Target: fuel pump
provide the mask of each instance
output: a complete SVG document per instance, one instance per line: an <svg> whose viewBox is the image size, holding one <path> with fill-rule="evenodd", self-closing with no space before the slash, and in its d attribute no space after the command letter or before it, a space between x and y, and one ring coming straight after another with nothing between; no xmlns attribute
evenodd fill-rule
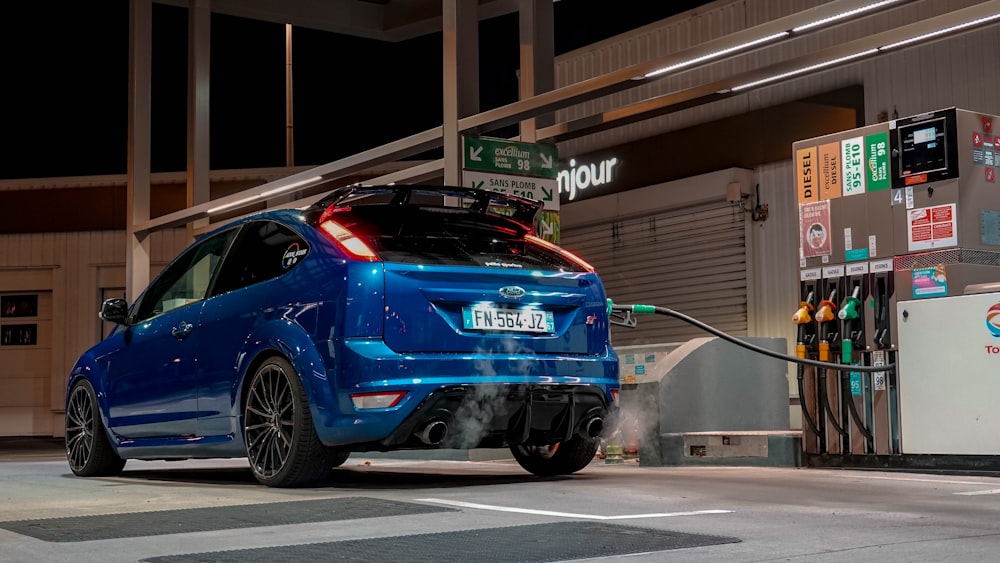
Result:
<svg viewBox="0 0 1000 563"><path fill-rule="evenodd" d="M815 310L814 303L817 281L813 279L803 279L801 283L802 299L797 310L792 317L792 321L796 326L797 332L796 357L802 359L806 358L815 359L816 355L816 330L812 315ZM825 435L817 424L811 413L818 413L817 404L809 399L817 394L806 392L805 375L806 369L815 370L815 367L807 367L799 362L797 366L797 380L800 406L802 411L803 419L812 437L806 436L804 440L806 451L810 453L817 453L825 451ZM816 448L812 448L814 439Z"/></svg>
<svg viewBox="0 0 1000 563"><path fill-rule="evenodd" d="M868 262L847 265L846 289L849 293L844 299L838 314L841 324L841 363L847 366L859 366L864 359L866 349L865 322L863 303L869 292ZM837 377L840 383L842 420L846 429L846 414L850 414L855 430L849 437L852 446L851 453L874 453L873 439L867 422L872 419L870 415L863 419L859 414L858 403L870 405L871 388L860 371L848 370L847 377L842 370ZM866 414L870 412L870 408L865 408Z"/></svg>
<svg viewBox="0 0 1000 563"><path fill-rule="evenodd" d="M874 260L870 262L870 293L865 310L867 324L869 328L867 337L868 351L865 365L882 366L896 362L895 328L891 325L894 320L895 300L894 260L890 259ZM869 420L876 454L900 454L899 442L898 393L898 378L895 372L875 372L870 375L872 388Z"/></svg>
<svg viewBox="0 0 1000 563"><path fill-rule="evenodd" d="M820 362L831 362L831 346L838 346L841 337L839 323L837 319L837 300L844 292L844 266L829 266L823 268L822 293L827 298L820 302L814 317L817 324L818 358ZM827 368L817 368L817 398L819 411L826 414L821 419L825 418L827 422L839 436L839 450L843 453L848 452L847 433L832 405L839 403L840 391L839 376L829 381ZM827 437L827 449L823 454L835 451L832 435L823 427L824 433Z"/></svg>

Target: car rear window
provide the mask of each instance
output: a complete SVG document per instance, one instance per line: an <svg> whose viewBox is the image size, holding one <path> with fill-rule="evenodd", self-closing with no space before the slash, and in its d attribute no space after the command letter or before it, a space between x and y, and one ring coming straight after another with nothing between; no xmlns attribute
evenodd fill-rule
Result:
<svg viewBox="0 0 1000 563"><path fill-rule="evenodd" d="M379 205L365 205L340 209L335 218L337 222L365 241L385 262L473 266L513 269L543 269L561 271L581 271L580 266L557 251L526 240L524 226L501 216L478 214L462 208L413 205L398 207Z"/></svg>

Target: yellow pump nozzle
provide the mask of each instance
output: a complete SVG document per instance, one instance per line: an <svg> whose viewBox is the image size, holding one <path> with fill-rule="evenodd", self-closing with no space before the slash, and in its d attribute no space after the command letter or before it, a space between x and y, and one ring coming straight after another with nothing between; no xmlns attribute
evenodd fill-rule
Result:
<svg viewBox="0 0 1000 563"><path fill-rule="evenodd" d="M811 314L814 310L814 308L810 303L804 302L800 302L800 306L792 318L792 322L797 325L808 324L812 319Z"/></svg>
<svg viewBox="0 0 1000 563"><path fill-rule="evenodd" d="M811 322L811 313L815 310L812 304L814 292L810 290L805 300L800 302L799 308L793 316L792 318L792 322L797 325L802 325Z"/></svg>

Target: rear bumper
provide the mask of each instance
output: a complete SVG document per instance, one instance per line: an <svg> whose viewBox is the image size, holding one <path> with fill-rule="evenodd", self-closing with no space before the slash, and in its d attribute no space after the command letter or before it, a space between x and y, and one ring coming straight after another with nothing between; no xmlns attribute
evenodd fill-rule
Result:
<svg viewBox="0 0 1000 563"><path fill-rule="evenodd" d="M594 432L593 419L606 419L612 409L612 390L618 388L618 358L609 347L599 356L512 354L398 354L377 339L346 339L335 343L324 393L314 394L313 414L318 435L323 443L356 451L448 447L456 448L495 447L516 443L554 443L579 432ZM407 394L394 408L361 410L354 408L351 394L404 390ZM446 429L436 426L422 442L418 434L434 421L444 421Z"/></svg>
<svg viewBox="0 0 1000 563"><path fill-rule="evenodd" d="M379 443L379 447L389 449L435 447L451 448L504 447L513 444L548 445L567 440L578 434L585 437L600 436L612 407L604 399L603 389L588 385L520 385L473 385L442 388L430 394L391 435Z"/></svg>

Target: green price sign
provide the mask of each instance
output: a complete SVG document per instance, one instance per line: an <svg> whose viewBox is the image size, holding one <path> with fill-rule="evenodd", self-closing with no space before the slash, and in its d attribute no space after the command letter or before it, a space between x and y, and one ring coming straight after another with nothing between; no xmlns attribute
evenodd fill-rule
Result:
<svg viewBox="0 0 1000 563"><path fill-rule="evenodd" d="M865 145L867 188L869 192L890 189L888 133L884 132L876 134L865 136Z"/></svg>
<svg viewBox="0 0 1000 563"><path fill-rule="evenodd" d="M503 139L463 137L463 169L469 170L543 178L556 178L558 174L558 151L555 146L511 141Z"/></svg>

